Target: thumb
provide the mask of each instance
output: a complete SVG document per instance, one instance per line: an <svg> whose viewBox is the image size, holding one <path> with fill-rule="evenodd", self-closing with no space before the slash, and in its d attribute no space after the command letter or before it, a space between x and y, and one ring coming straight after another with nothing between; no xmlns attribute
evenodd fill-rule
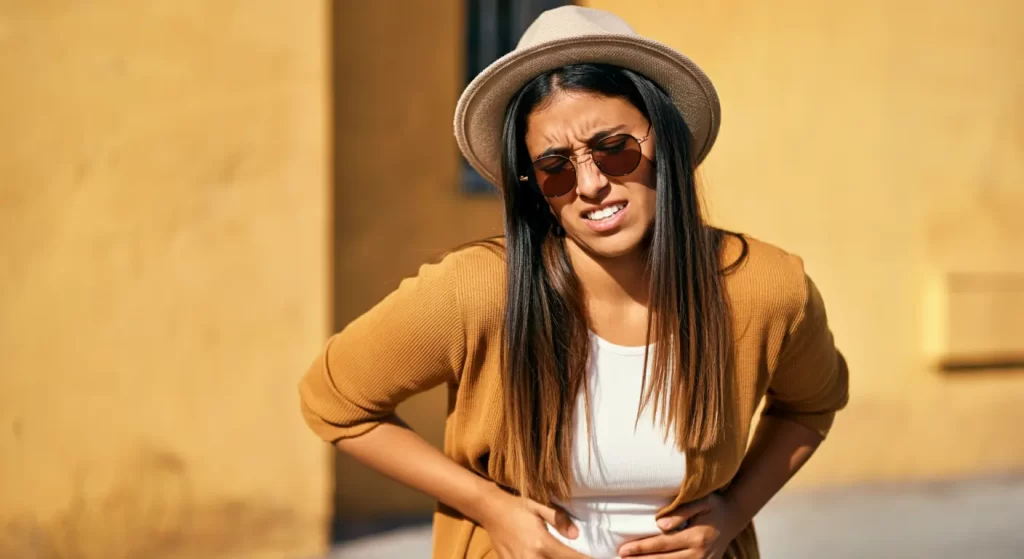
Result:
<svg viewBox="0 0 1024 559"><path fill-rule="evenodd" d="M579 534L578 529L572 521L570 516L563 509L556 507L546 506L531 500L527 500L527 508L533 513L555 528L560 534L569 539L576 539Z"/></svg>
<svg viewBox="0 0 1024 559"><path fill-rule="evenodd" d="M684 526L692 518L696 516L710 511L711 508L708 499L704 498L688 503L684 503L657 521L659 528L666 532L679 529Z"/></svg>

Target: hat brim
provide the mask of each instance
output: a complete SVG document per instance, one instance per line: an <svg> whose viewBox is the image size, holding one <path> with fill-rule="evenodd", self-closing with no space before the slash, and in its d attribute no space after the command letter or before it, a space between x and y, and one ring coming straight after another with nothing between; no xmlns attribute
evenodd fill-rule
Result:
<svg viewBox="0 0 1024 559"><path fill-rule="evenodd" d="M677 51L658 42L634 35L607 35L580 36L548 42L534 47L514 51L497 60L477 76L465 89L457 105L454 121L456 139L463 154L472 167L494 185L501 187L502 132L506 108L514 95L533 78L545 72L570 64L601 63L622 67L643 75L663 88L683 114L693 138L692 148L695 166L705 158L716 139L720 125L720 106L717 94L709 78L695 63Z"/></svg>

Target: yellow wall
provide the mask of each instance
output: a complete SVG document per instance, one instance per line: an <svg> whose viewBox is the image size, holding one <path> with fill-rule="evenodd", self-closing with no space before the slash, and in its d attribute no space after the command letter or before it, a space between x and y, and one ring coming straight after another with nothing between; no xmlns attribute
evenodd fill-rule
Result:
<svg viewBox="0 0 1024 559"><path fill-rule="evenodd" d="M296 381L329 330L328 12L325 2L138 2L130 0L28 2L1 0L0 17L0 377L0 556L54 559L309 557L323 547L331 487L326 451L310 435L297 414Z"/></svg>
<svg viewBox="0 0 1024 559"><path fill-rule="evenodd" d="M832 437L797 479L803 485L891 479L925 479L1024 469L1024 448L1019 431L1024 423L1024 373L1019 370L943 374L935 368L930 334L941 314L927 293L948 272L984 272L1024 278L1024 64L1024 4L1015 0L989 0L981 3L887 2L819 2L810 0L706 2L591 0L585 4L618 12L639 31L687 53L710 74L722 98L723 124L719 140L703 170L707 195L717 222L779 244L803 256L827 301L837 337L848 356L852 373L852 404L838 419ZM1024 334L1019 316L996 315L986 317Z"/></svg>
<svg viewBox="0 0 1024 559"><path fill-rule="evenodd" d="M462 51L462 8L459 2L388 2L338 2L334 12L335 141L335 321L339 329L395 288L402 277L414 274L419 265L466 241L500 233L502 229L501 205L496 197L462 196L458 180L459 154L451 129L452 115L464 78ZM391 482L343 455L337 462L337 509L340 517L430 511L433 507L431 499ZM448 393L442 387L411 399L397 410L425 438L441 446Z"/></svg>

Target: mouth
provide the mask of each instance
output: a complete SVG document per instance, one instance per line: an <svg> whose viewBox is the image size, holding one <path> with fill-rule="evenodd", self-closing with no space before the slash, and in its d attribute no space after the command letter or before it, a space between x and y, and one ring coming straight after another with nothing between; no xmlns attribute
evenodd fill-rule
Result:
<svg viewBox="0 0 1024 559"><path fill-rule="evenodd" d="M612 233L618 229L628 211L628 202L611 203L596 210L582 214L582 220L591 230L597 233L608 234Z"/></svg>
<svg viewBox="0 0 1024 559"><path fill-rule="evenodd" d="M628 204L627 202L620 202L600 208L596 210L582 214L583 219L589 221L598 223L611 220L625 209Z"/></svg>

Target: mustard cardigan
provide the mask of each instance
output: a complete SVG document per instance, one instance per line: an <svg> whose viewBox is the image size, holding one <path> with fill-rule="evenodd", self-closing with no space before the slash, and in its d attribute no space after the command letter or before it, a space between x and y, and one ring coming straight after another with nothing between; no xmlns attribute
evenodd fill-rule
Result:
<svg viewBox="0 0 1024 559"><path fill-rule="evenodd" d="M487 247L475 246L451 253L436 264L423 265L417 276L403 280L396 290L333 337L300 382L301 409L306 422L319 437L331 443L369 431L393 414L397 404L414 394L444 383L448 386L450 412L446 421L444 453L461 466L508 487L515 486L503 465L489 459L499 431L502 412L501 377L499 366L505 285L504 257ZM820 294L805 273L800 259L768 244L746 236L749 247L747 259L724 279L734 337L734 376L726 398L724 435L709 451L687 453L687 471L676 498L662 513L727 486L741 464L757 405L766 397L763 414L795 421L825 436L848 397L848 375L845 360L835 347ZM440 503L433 518L433 558L478 558L493 556L488 536L482 528L453 509ZM733 541L726 556L746 559L759 557L752 524ZM722 263L734 262L742 246L737 238L725 237Z"/></svg>

